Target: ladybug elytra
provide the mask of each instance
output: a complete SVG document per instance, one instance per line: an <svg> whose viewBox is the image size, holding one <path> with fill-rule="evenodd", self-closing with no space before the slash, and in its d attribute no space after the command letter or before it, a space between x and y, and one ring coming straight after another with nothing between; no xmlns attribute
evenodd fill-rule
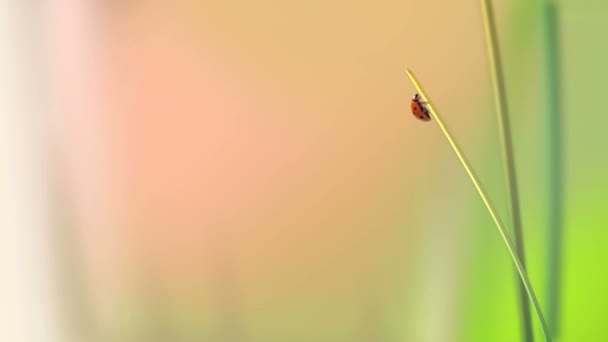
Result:
<svg viewBox="0 0 608 342"><path fill-rule="evenodd" d="M430 121L431 119L430 113L426 105L427 102L422 101L422 99L418 93L416 93L413 97L410 104L411 110L413 115L417 118L423 121Z"/></svg>

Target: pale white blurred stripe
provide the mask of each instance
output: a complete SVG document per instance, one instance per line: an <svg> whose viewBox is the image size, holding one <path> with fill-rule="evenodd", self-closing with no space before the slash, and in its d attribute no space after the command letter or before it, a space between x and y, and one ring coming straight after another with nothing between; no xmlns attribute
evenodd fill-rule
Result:
<svg viewBox="0 0 608 342"><path fill-rule="evenodd" d="M36 73L38 69L35 44L40 43L36 38L39 13L34 9L36 1L0 0L0 275L0 341L25 342L60 341L60 312L57 299L52 257L54 253L51 244L51 230L49 217L48 184L45 163L43 123L45 119L40 107L41 99L39 84Z"/></svg>
<svg viewBox="0 0 608 342"><path fill-rule="evenodd" d="M454 162L453 157L446 153L436 168L437 172L433 174L434 181L426 187L430 196L423 207L429 210L427 214L422 213L423 220L421 233L419 238L420 244L415 254L417 255L414 273L416 278L412 285L409 303L411 320L407 324L405 340L421 342L454 341L458 340L459 299L464 256L466 245L467 222L469 213L462 194L467 192L462 190L470 185L458 178L463 176L459 172L455 175L442 172L452 167L445 164Z"/></svg>

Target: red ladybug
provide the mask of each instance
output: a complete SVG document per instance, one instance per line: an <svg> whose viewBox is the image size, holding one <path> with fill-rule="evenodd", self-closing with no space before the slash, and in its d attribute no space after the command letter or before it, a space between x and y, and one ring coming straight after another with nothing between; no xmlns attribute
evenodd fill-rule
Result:
<svg viewBox="0 0 608 342"><path fill-rule="evenodd" d="M414 116L423 121L430 121L431 117L428 109L426 106L426 102L422 101L422 99L418 93L416 93L413 97L410 104L411 110Z"/></svg>

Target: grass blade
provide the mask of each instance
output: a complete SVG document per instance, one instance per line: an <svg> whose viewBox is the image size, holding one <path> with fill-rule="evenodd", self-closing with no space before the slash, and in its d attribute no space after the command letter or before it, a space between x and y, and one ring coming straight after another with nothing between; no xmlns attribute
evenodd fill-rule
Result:
<svg viewBox="0 0 608 342"><path fill-rule="evenodd" d="M541 38L544 72L544 96L545 106L544 115L546 160L547 190L546 194L547 232L547 244L546 279L547 283L546 306L547 317L551 333L556 336L559 332L559 298L561 290L561 265L562 233L563 229L561 217L562 207L562 172L561 109L560 98L561 100L560 56L558 22L558 5L552 1L544 1L542 11L542 40Z"/></svg>
<svg viewBox="0 0 608 342"><path fill-rule="evenodd" d="M435 109L433 104L412 72L408 68L407 72L408 76L424 101L428 102L427 105L432 117L438 124L463 166L474 186L479 194L494 222L498 230L511 257L516 269L528 295L541 327L542 332L546 342L550 342L552 339L541 309L534 291L527 275L527 273L520 260L516 252L514 245L509 238L504 225L500 219L495 208L465 156L460 149L441 118Z"/></svg>
<svg viewBox="0 0 608 342"><path fill-rule="evenodd" d="M515 164L507 100L507 95L502 65L497 32L491 0L481 0L482 13L486 38L496 109L505 170L505 175L507 187L507 194L512 225L512 236L516 252L525 270L526 266L520 208ZM521 333L523 342L530 342L534 341L529 304L524 285L516 278L516 285Z"/></svg>

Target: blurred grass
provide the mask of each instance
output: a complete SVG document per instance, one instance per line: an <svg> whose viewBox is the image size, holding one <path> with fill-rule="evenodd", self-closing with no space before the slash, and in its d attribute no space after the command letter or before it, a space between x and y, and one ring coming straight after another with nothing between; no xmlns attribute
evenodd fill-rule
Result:
<svg viewBox="0 0 608 342"><path fill-rule="evenodd" d="M511 218L513 240L517 254L522 263L522 267L526 270L526 262L524 248L524 240L522 228L519 197L510 121L502 60L498 40L498 36L492 3L490 0L481 0L481 5L492 81L500 139L502 149L509 210ZM517 297L522 341L533 341L534 339L530 314L529 302L524 284L516 278Z"/></svg>
<svg viewBox="0 0 608 342"><path fill-rule="evenodd" d="M547 289L546 298L546 310L548 323L552 333L556 337L559 333L559 312L561 287L562 257L562 178L561 103L561 73L560 68L561 58L560 54L558 18L558 5L552 1L544 1L541 13L541 48L543 68L544 131L546 152L545 171L547 176L545 200L546 204L547 256L545 269Z"/></svg>
<svg viewBox="0 0 608 342"><path fill-rule="evenodd" d="M560 98L561 118L562 203L561 210L562 228L562 253L559 337L559 341L603 340L601 317L607 315L607 297L602 292L608 280L605 272L597 270L598 265L606 263L608 256L604 247L608 238L605 228L606 212L599 207L608 200L606 173L608 156L605 152L605 136L601 131L608 118L600 112L595 112L596 100L602 97L607 70L601 67L608 55L606 47L598 43L608 32L608 23L605 19L608 12L608 4L595 1L584 1L579 3L559 2L560 40L560 75L562 86ZM542 35L542 2L516 1L509 2L508 10L498 12L500 25L507 27L504 36L504 63L509 72L506 76L510 98L515 145L518 163L521 167L519 175L523 221L531 227L540 228L526 230L526 243L529 275L534 284L544 284L536 289L542 304L546 310L550 284L545 283L547 276L544 271L548 255L531 251L544 250L547 243L547 174L547 151L545 118L543 114L545 71ZM508 320L516 308L511 302L513 293L501 281L502 277L493 274L499 253L496 245L487 243L491 233L480 232L473 237L470 261L469 277L484 278L482 284L468 283L462 294L466 304L461 341L487 341L491 331L478 329L475 323L487 324L500 334L500 341L514 341L515 320ZM490 161L495 152L487 146L492 143L480 138L480 146ZM483 219L483 213L474 213L475 225ZM503 263L501 271L509 265Z"/></svg>

